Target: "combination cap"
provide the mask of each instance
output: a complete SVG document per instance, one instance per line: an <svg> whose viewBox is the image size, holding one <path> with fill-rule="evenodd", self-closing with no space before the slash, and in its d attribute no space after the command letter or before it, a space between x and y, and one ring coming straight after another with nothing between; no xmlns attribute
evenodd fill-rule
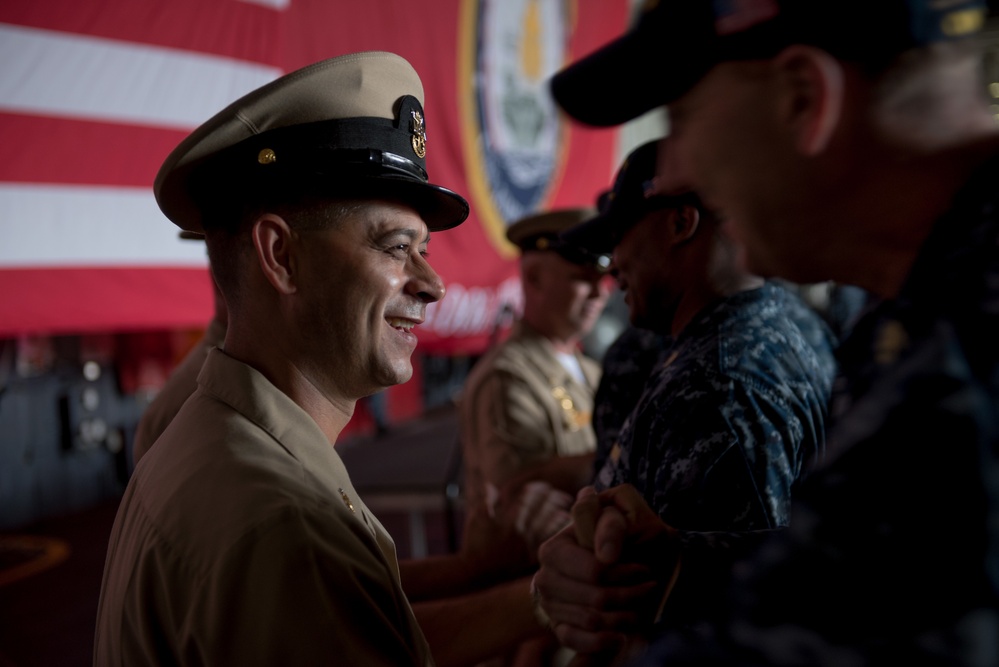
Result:
<svg viewBox="0 0 999 667"><path fill-rule="evenodd" d="M394 53L371 51L330 58L285 75L239 98L192 132L165 160L153 183L156 201L166 216L185 231L204 233L204 209L221 202L235 201L249 193L279 193L306 183L312 192L355 197L392 197L413 205L432 230L448 229L461 223L468 216L468 203L456 193L429 182L425 158L428 148L427 125L422 104L424 93L420 77L407 61Z"/></svg>
<svg viewBox="0 0 999 667"><path fill-rule="evenodd" d="M602 253L595 253L577 244L565 241L562 237L563 232L593 217L597 213L592 207L559 209L533 214L521 219L508 227L506 233L507 239L518 247L522 253L537 251L553 251L574 264L593 266L602 272L608 270L610 263L610 257Z"/></svg>

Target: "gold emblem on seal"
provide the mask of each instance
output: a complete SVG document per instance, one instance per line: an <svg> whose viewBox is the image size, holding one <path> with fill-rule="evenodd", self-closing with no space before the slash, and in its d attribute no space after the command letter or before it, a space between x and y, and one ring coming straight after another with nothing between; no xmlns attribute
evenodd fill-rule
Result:
<svg viewBox="0 0 999 667"><path fill-rule="evenodd" d="M421 159L425 157L426 153L426 146L427 140L423 116L417 111L412 111L411 131L413 135L411 139L413 149L416 155Z"/></svg>

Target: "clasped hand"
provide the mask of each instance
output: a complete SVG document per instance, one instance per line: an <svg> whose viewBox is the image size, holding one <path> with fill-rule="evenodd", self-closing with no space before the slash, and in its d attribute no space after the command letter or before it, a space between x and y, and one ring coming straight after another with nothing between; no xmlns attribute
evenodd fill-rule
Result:
<svg viewBox="0 0 999 667"><path fill-rule="evenodd" d="M581 490L572 509L572 523L540 546L539 554L540 568L534 580L541 606L550 619L553 630L564 645L582 654L619 651L631 640L641 636L650 629L678 562L679 546L675 531L660 520L633 486L623 485L598 493L590 486Z"/></svg>

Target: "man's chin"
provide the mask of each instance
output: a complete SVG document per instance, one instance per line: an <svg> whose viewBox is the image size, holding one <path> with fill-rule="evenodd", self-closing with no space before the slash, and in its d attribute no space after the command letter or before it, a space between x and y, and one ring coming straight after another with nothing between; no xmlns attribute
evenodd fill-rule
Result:
<svg viewBox="0 0 999 667"><path fill-rule="evenodd" d="M386 367L379 373L381 384L386 387L401 384L410 380L413 375L413 366L410 360L406 359L405 361L398 360Z"/></svg>

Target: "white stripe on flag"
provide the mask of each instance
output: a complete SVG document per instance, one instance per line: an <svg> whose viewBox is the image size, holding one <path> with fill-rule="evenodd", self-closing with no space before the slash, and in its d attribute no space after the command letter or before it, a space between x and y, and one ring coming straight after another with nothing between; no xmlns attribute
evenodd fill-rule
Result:
<svg viewBox="0 0 999 667"><path fill-rule="evenodd" d="M208 266L204 242L178 239L179 229L162 215L149 188L112 188L17 185L0 185L0 268L34 268L68 266L176 266L187 267Z"/></svg>
<svg viewBox="0 0 999 667"><path fill-rule="evenodd" d="M290 5L292 0L241 0L250 4L257 4L277 10L286 10Z"/></svg>
<svg viewBox="0 0 999 667"><path fill-rule="evenodd" d="M4 24L0 24L0 110L16 113L37 114L188 129L198 125L242 95L274 79L282 73L280 69L223 57L126 42Z"/></svg>

